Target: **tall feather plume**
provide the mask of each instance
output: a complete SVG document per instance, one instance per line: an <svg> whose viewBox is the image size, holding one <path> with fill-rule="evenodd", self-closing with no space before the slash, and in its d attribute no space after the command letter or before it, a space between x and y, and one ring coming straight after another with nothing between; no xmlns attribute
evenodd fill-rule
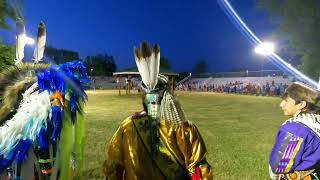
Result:
<svg viewBox="0 0 320 180"><path fill-rule="evenodd" d="M25 26L23 21L18 19L16 23L17 32L16 33L16 55L15 64L21 64L24 57L24 48L26 44Z"/></svg>
<svg viewBox="0 0 320 180"><path fill-rule="evenodd" d="M153 89L152 84L151 76L152 78L150 66L151 62L151 58L152 52L150 46L147 42L143 42L141 45L140 51L141 49L141 54L142 58L144 58L149 74L148 75L148 79L147 83L148 85L147 84L148 89Z"/></svg>
<svg viewBox="0 0 320 180"><path fill-rule="evenodd" d="M40 63L38 62L42 61L44 53L46 41L46 31L45 26L43 22L40 22L38 29L38 34L37 38L36 45L34 52L34 56L33 57L34 63Z"/></svg>
<svg viewBox="0 0 320 180"><path fill-rule="evenodd" d="M149 48L150 50L149 44L145 42L142 42L140 46L140 54L136 47L134 51L136 63L141 76L143 82L147 87L147 89L150 89L150 72L147 60L146 58L148 54L149 54L147 49Z"/></svg>
<svg viewBox="0 0 320 180"><path fill-rule="evenodd" d="M140 61L142 69L142 73L146 80L145 83L148 89L152 89L151 85L150 74L150 70L149 66L151 53L150 46L147 42L143 42L140 47L140 51L141 59Z"/></svg>
<svg viewBox="0 0 320 180"><path fill-rule="evenodd" d="M136 64L139 72L140 72L144 71L142 70L143 68L142 69L141 64L140 60L141 62L141 57L139 51L135 46L134 49L134 55ZM146 80L142 73L140 73L143 83L146 85Z"/></svg>
<svg viewBox="0 0 320 180"><path fill-rule="evenodd" d="M158 45L155 45L154 49L152 51L150 47L150 45L146 42L142 42L140 48L140 54L137 48L134 48L134 54L137 66L143 82L146 86L148 90L154 89L157 83L158 78L157 80L159 69L159 64L160 58L155 58L159 53L160 50Z"/></svg>
<svg viewBox="0 0 320 180"><path fill-rule="evenodd" d="M150 62L149 66L150 70L151 86L152 89L154 89L158 82L159 67L160 63L160 48L158 44L155 44L153 48L152 54L150 58Z"/></svg>

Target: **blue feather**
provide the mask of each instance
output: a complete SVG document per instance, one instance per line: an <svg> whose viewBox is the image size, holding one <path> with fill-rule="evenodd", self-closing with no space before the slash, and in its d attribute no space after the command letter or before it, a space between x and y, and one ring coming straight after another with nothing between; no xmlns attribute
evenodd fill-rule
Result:
<svg viewBox="0 0 320 180"><path fill-rule="evenodd" d="M79 101L87 101L87 96L84 90L84 85L89 82L86 72L86 68L82 62L78 61L74 61L72 62L68 62L64 64L58 65L52 65L46 70L42 69L38 69L35 74L37 78L38 87L40 92L47 91L52 94L58 91L61 93L63 98L65 99L67 93L70 98L70 107L72 120L73 124L76 118L76 113L80 111ZM63 112L60 107L56 106L52 106L52 116L51 121L46 123L40 130L39 134L37 134L37 138L38 144L40 149L45 149L49 147L49 143L56 144L56 141L60 139L60 135L62 127L63 116ZM26 138L18 140L17 145L13 148L6 154L0 154L0 174L9 167L10 167L13 161L17 161L17 163L22 163L27 156L28 151L33 143L32 140ZM32 121L31 121L25 125L24 130L25 134L29 133Z"/></svg>
<svg viewBox="0 0 320 180"><path fill-rule="evenodd" d="M65 99L65 94L68 93L70 98L70 103L72 120L74 123L76 112L79 112L80 110L78 103L80 101L87 101L87 96L84 90L84 85L89 82L86 72L86 68L81 61L73 61L69 62L59 65L51 65L48 70L37 70L36 74L40 91L48 90L51 94L59 90Z"/></svg>
<svg viewBox="0 0 320 180"><path fill-rule="evenodd" d="M62 126L62 122L63 112L61 109L61 107L57 106L53 106L52 109L52 118L51 118L53 129L51 137L51 139L54 143L55 142L60 139L60 135Z"/></svg>
<svg viewBox="0 0 320 180"><path fill-rule="evenodd" d="M49 144L46 130L45 128L41 128L41 129L37 137L38 143L40 149L44 149L48 148Z"/></svg>
<svg viewBox="0 0 320 180"><path fill-rule="evenodd" d="M21 163L26 159L28 151L32 144L32 141L27 139L26 140L22 140L17 156L17 162L20 163Z"/></svg>
<svg viewBox="0 0 320 180"><path fill-rule="evenodd" d="M28 151L32 143L33 142L29 139L24 139L26 140L21 139L15 148L12 149L9 154L5 157L3 156L5 155L0 155L0 172L2 172L10 166L15 159L16 159L18 163L21 163L26 159Z"/></svg>

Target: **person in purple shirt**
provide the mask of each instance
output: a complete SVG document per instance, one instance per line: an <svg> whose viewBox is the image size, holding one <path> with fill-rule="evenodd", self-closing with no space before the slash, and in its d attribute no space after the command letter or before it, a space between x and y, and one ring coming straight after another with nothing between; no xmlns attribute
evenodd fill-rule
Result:
<svg viewBox="0 0 320 180"><path fill-rule="evenodd" d="M276 137L274 145L270 154L269 163L269 173L271 179L286 180L291 180L296 179L307 180L320 179L320 103L320 92L302 83L296 82L289 86L283 95L283 99L280 105L285 115L291 117L284 122L280 128Z"/></svg>

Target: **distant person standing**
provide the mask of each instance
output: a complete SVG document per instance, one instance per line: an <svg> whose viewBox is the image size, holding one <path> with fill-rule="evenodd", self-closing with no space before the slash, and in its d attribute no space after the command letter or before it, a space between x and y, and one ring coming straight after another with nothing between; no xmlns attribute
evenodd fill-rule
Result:
<svg viewBox="0 0 320 180"><path fill-rule="evenodd" d="M272 83L270 87L269 94L269 96L273 96L277 93L275 93L276 91L276 87L274 83L274 81L272 81Z"/></svg>
<svg viewBox="0 0 320 180"><path fill-rule="evenodd" d="M278 94L283 95L284 94L286 86L281 83L279 87L279 88L280 93Z"/></svg>
<svg viewBox="0 0 320 180"><path fill-rule="evenodd" d="M320 108L320 97L318 91L308 86L301 83L294 83L284 92L283 99L280 105L285 115L291 117L282 124L275 140L275 143L270 154L269 165L270 178L280 180L303 179L311 180L320 178L320 114L319 116Z"/></svg>
<svg viewBox="0 0 320 180"><path fill-rule="evenodd" d="M270 86L268 82L267 83L265 87L266 95L269 95L270 91Z"/></svg>

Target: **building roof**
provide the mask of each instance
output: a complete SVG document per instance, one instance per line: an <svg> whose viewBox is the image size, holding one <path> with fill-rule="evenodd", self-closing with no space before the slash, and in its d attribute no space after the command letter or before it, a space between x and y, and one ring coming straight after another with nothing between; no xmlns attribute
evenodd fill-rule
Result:
<svg viewBox="0 0 320 180"><path fill-rule="evenodd" d="M140 74L137 68L138 67L133 67L135 68L129 68L116 72L113 73L114 76L120 76L133 75L140 76ZM174 72L169 69L161 67L160 66L160 71L159 69L160 74L167 76L178 76L179 74Z"/></svg>

